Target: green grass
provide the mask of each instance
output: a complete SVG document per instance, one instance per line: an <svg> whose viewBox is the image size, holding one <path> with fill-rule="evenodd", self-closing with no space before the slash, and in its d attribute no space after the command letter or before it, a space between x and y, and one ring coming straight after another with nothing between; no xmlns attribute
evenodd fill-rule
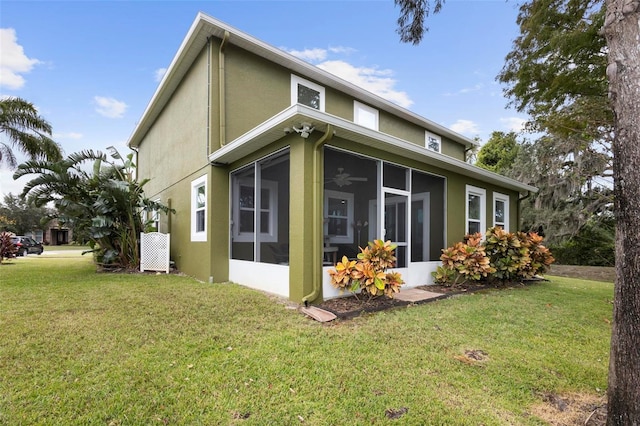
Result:
<svg viewBox="0 0 640 426"><path fill-rule="evenodd" d="M529 412L546 392L603 395L606 387L612 292L612 284L561 278L523 288L484 292L363 316L349 321L320 324L308 319L275 298L232 284L207 284L176 275L96 273L89 257L52 258L31 256L0 265L0 424L88 424L111 425L140 424L281 424L346 425L352 424L473 425L532 425L544 423ZM466 350L484 350L488 358L471 366L459 360ZM384 410L409 408L399 420L388 420Z"/></svg>

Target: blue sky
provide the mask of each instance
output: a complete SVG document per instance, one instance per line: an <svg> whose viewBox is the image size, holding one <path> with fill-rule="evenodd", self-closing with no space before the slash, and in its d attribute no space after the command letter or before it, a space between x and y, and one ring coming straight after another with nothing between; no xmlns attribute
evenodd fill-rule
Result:
<svg viewBox="0 0 640 426"><path fill-rule="evenodd" d="M501 87L495 80L518 32L516 21L519 1L498 1L448 0L440 14L428 18L429 31L419 46L401 44L395 30L399 9L390 1L56 1L2 1L0 5L1 46L0 51L0 96L19 96L33 103L53 127L55 140L61 144L66 154L85 149L103 150L112 145L126 153L126 143L158 85L159 77L170 63L198 12L202 11L276 47L281 48L436 122L470 137L478 136L485 142L493 130L518 130L526 117L508 108ZM0 168L0 197L7 193L19 193L28 178L14 182L11 170Z"/></svg>

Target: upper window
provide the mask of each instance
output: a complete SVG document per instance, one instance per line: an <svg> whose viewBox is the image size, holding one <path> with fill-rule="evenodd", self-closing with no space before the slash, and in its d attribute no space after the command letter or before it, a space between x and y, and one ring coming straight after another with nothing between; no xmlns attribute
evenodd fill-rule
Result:
<svg viewBox="0 0 640 426"><path fill-rule="evenodd" d="M325 219L324 234L330 243L341 244L353 244L354 194L339 191L325 190L325 196L324 209Z"/></svg>
<svg viewBox="0 0 640 426"><path fill-rule="evenodd" d="M207 220L207 196L206 183L207 177L206 175L191 182L191 241L206 241Z"/></svg>
<svg viewBox="0 0 640 426"><path fill-rule="evenodd" d="M494 207L494 226L499 226L506 231L509 231L509 196L502 194L498 193L494 193L493 201Z"/></svg>
<svg viewBox="0 0 640 426"><path fill-rule="evenodd" d="M354 121L355 123L374 130L378 131L379 115L379 111L376 109L368 106L357 101L354 101Z"/></svg>
<svg viewBox="0 0 640 426"><path fill-rule="evenodd" d="M469 234L480 232L482 233L486 231L486 220L485 216L486 208L486 193L485 189L479 188L470 185L466 185L466 233Z"/></svg>
<svg viewBox="0 0 640 426"><path fill-rule="evenodd" d="M325 109L325 88L295 75L291 75L291 101L292 105L299 104L305 105L323 112Z"/></svg>
<svg viewBox="0 0 640 426"><path fill-rule="evenodd" d="M430 150L437 152L441 152L441 137L427 131L425 133L425 146Z"/></svg>

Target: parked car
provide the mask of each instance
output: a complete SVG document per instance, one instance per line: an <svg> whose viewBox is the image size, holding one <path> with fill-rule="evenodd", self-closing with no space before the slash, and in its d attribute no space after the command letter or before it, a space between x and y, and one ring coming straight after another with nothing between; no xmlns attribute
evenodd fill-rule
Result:
<svg viewBox="0 0 640 426"><path fill-rule="evenodd" d="M11 237L12 243L17 247L17 256L24 256L28 254L36 254L41 255L44 250L43 245L30 237L22 236Z"/></svg>

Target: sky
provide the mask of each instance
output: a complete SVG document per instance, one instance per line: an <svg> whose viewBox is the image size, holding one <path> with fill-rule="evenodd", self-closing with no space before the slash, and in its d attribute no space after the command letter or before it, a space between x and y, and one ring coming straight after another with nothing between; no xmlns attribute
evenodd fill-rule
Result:
<svg viewBox="0 0 640 426"><path fill-rule="evenodd" d="M0 97L17 96L33 103L44 118L52 124L54 139L62 146L65 155L85 149L103 150L113 145L123 154L128 152L127 141L199 11L204 12L242 31L381 96L401 106L466 136L487 141L492 131L520 131L527 117L511 109L496 78L519 30L516 22L519 0L447 0L441 12L427 19L429 29L419 46L401 43L395 29L399 11L392 0L366 1L241 1L58 1L0 0ZM0 169L0 202L7 193L19 194L30 177L12 180L13 172L3 165Z"/></svg>

